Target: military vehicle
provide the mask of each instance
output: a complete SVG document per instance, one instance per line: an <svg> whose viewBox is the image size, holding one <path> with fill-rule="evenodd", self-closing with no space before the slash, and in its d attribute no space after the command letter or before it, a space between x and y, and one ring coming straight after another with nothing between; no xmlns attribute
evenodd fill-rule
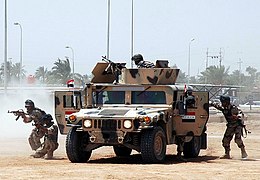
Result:
<svg viewBox="0 0 260 180"><path fill-rule="evenodd" d="M162 60L157 60L155 68L146 68L132 69L126 68L124 63L102 62L98 62L92 72L93 76L92 81L81 91L59 91L55 92L55 115L61 134L66 134L66 151L68 158L71 162L78 163L86 162L89 160L93 150L103 146L112 146L116 156L124 157L130 155L133 149L140 153L144 162L149 163L160 163L164 161L166 154L166 145L178 144L178 138L184 139L185 143L183 153L185 157L197 157L201 149L207 149L207 143L206 124L208 120L209 114L208 92L192 91L192 87L184 85L178 85L175 83L178 75L179 69L168 67L168 61Z"/></svg>

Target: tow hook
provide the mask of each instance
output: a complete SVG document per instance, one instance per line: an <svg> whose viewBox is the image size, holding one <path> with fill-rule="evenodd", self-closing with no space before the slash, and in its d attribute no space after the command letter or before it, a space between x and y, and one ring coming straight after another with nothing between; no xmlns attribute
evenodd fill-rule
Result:
<svg viewBox="0 0 260 180"><path fill-rule="evenodd" d="M96 137L92 136L90 138L90 142L94 143L96 139Z"/></svg>
<svg viewBox="0 0 260 180"><path fill-rule="evenodd" d="M123 142L124 138L122 137L118 137L118 141L121 145Z"/></svg>

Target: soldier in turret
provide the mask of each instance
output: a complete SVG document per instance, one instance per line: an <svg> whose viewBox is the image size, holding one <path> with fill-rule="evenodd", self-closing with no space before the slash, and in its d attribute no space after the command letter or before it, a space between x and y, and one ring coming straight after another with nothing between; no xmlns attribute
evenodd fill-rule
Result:
<svg viewBox="0 0 260 180"><path fill-rule="evenodd" d="M139 68L154 68L155 66L152 62L146 61L144 61L143 56L141 54L137 54L132 57L132 61L134 61L136 66Z"/></svg>
<svg viewBox="0 0 260 180"><path fill-rule="evenodd" d="M237 106L231 104L230 102L230 98L231 97L222 95L221 97L220 95L220 100L222 105L211 103L211 105L222 112L227 122L227 127L224 136L222 140L222 144L225 150L225 154L221 158L225 159L229 159L231 158L230 153L230 143L234 135L235 135L235 142L241 150L241 156L242 158L246 158L248 156L245 150L245 146L242 140L242 134L243 126L244 126L242 117L240 117L241 113L243 115L242 111L240 111L237 107Z"/></svg>

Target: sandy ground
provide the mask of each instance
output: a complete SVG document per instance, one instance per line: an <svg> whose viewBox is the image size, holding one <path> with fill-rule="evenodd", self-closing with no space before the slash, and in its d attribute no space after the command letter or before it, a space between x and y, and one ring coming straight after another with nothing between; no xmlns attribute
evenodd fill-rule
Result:
<svg viewBox="0 0 260 180"><path fill-rule="evenodd" d="M90 161L88 163L78 164L72 163L67 159L65 149L65 136L59 136L59 141L60 145L54 156L54 160L36 159L29 156L33 153L30 149L26 137L12 138L8 138L0 137L0 179L90 179L178 179L250 179L260 179L260 120L258 116L248 116L246 123L249 130L253 132L244 140L249 157L245 160L241 160L240 155L240 151L232 140L232 159L228 160L219 158L223 153L223 149L221 145L221 140L225 127L225 123L221 122L217 119L212 118L208 124L208 150L201 150L200 154L198 158L190 159L186 163L177 161L176 156L176 145L168 146L166 161L162 164L142 164L141 155L134 151L129 158L116 158L111 147L103 147L93 151Z"/></svg>

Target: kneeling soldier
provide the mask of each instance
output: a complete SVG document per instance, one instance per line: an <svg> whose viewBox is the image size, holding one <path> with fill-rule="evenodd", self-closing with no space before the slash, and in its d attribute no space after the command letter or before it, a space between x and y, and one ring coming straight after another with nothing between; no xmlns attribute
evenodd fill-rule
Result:
<svg viewBox="0 0 260 180"><path fill-rule="evenodd" d="M47 159L52 159L53 157L53 153L58 147L58 128L54 123L51 115L50 114L46 114L42 119L38 125L36 125L38 128L43 129L45 133L45 137L43 145L43 148L39 150L38 149L36 153L34 156L35 158L39 158L43 157L47 154L48 155L44 158Z"/></svg>

